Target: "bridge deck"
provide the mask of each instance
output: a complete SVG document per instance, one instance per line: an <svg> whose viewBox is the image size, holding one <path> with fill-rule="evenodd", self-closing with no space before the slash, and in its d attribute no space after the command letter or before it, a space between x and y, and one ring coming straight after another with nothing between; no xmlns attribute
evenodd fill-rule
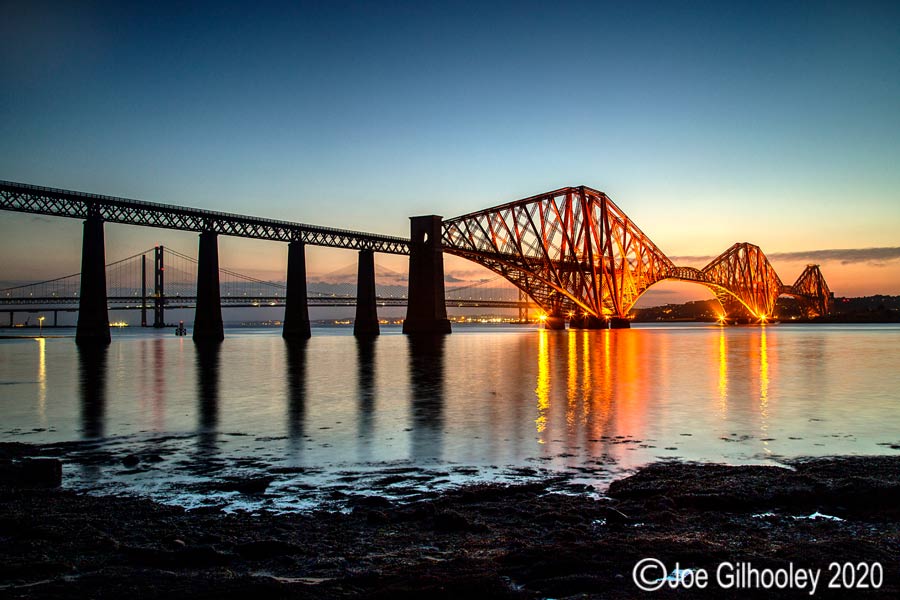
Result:
<svg viewBox="0 0 900 600"><path fill-rule="evenodd" d="M210 231L225 235L286 242L299 241L311 245L361 250L366 249L383 253L409 255L409 239L270 219L156 203L0 180L0 209L11 211L83 219L93 215L109 222L197 232Z"/></svg>

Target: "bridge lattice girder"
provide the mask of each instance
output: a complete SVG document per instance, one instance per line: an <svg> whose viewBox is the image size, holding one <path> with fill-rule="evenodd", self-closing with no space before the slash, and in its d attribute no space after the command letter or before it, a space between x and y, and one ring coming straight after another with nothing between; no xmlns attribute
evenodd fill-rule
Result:
<svg viewBox="0 0 900 600"><path fill-rule="evenodd" d="M832 294L818 265L808 265L792 286L784 288L783 294L795 297L800 300L810 317L822 316L831 312L833 301Z"/></svg>
<svg viewBox="0 0 900 600"><path fill-rule="evenodd" d="M561 315L572 310L597 317L626 315L639 296L654 283L667 277L674 265L653 243L604 193L583 186L566 188L445 221L443 233L443 250L477 262L505 277L525 292L548 313Z"/></svg>
<svg viewBox="0 0 900 600"><path fill-rule="evenodd" d="M752 317L772 316L775 304L783 289L782 282L765 255L758 246L746 242L736 243L712 261L701 271L705 283L713 289L729 316L747 309Z"/></svg>
<svg viewBox="0 0 900 600"><path fill-rule="evenodd" d="M831 292L817 266L809 266L792 286L784 286L760 247L746 242L736 243L702 269L675 266L659 249L605 194L583 186L566 188L444 221L443 250L479 263L506 278L527 294L547 313L563 316L572 310L599 317L625 317L636 301L650 286L666 278L700 283L713 290L728 316L772 317L778 297L783 294L795 296L805 303L811 316L827 314L831 309Z"/></svg>
<svg viewBox="0 0 900 600"><path fill-rule="evenodd" d="M409 254L409 241L403 238L227 213L136 200L32 185L0 180L0 210L84 219L95 217L107 222L198 232L209 231L224 235L285 242L298 241L311 245L362 250L367 249L382 253Z"/></svg>

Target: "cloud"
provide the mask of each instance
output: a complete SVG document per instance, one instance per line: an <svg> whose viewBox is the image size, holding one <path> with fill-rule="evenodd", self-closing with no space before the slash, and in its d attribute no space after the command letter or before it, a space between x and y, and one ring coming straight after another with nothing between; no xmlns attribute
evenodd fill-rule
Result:
<svg viewBox="0 0 900 600"><path fill-rule="evenodd" d="M876 248L836 249L813 250L792 252L783 252L765 253L771 261L784 261L818 263L837 261L844 265L865 263L875 266L884 266L888 262L900 259L900 247L880 247ZM682 263L708 262L717 257L709 254L709 256L678 256L668 257L677 264Z"/></svg>
<svg viewBox="0 0 900 600"><path fill-rule="evenodd" d="M815 250L815 251L783 253L773 253L767 256L774 260L819 262L839 261L843 264L849 264L868 263L878 265L882 265L886 262L900 259L900 247L882 247L878 248L842 249Z"/></svg>

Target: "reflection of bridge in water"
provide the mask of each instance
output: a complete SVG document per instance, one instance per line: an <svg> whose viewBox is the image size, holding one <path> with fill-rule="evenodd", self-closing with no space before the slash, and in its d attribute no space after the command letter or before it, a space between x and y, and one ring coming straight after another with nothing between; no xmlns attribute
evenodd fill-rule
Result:
<svg viewBox="0 0 900 600"><path fill-rule="evenodd" d="M585 328L628 327L627 312L647 289L661 280L672 279L695 282L712 289L729 318L771 319L779 295L795 296L812 316L828 313L833 297L818 267L811 264L791 286L784 285L761 250L750 243L737 243L702 269L676 266L604 193L584 187L570 187L448 220L435 216L412 217L410 239L40 187L11 182L0 182L0 209L20 212L85 219L79 292L77 342L109 342L108 313L110 302L105 265L104 222L199 232L200 239L193 298L195 309L194 340L220 340L224 337L221 311L223 302L221 278L239 275L219 268L217 238L220 234L288 243L288 268L283 293L285 338L310 337L305 252L306 244L358 250L359 256L354 330L357 335L378 334L374 252L410 255L405 334L449 334L443 268L443 251L480 263L508 280L546 312L548 328L563 328L567 317L572 326ZM164 269L154 265L154 277L164 277Z"/></svg>

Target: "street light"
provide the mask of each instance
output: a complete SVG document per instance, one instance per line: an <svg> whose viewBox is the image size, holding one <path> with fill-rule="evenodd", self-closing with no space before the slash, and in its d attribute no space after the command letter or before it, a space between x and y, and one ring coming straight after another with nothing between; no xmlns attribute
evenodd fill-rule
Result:
<svg viewBox="0 0 900 600"><path fill-rule="evenodd" d="M44 316L40 316L38 319L39 323L39 337L42 337L42 325L45 318Z"/></svg>

